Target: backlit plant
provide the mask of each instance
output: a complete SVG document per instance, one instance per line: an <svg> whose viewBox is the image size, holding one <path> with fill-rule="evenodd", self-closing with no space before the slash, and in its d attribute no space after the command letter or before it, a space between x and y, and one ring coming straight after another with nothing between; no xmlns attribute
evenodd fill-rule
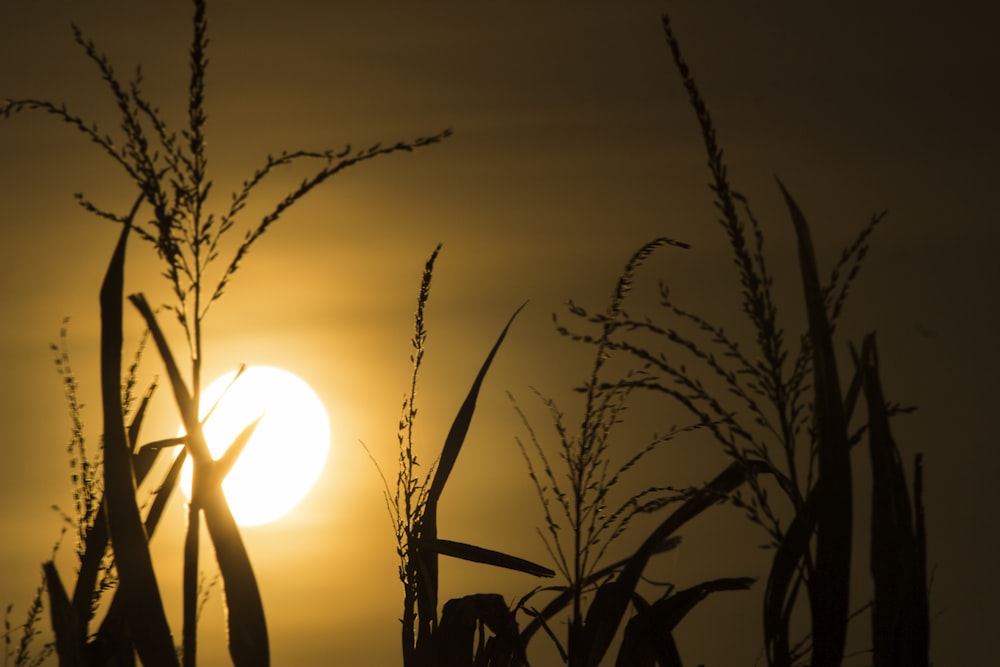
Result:
<svg viewBox="0 0 1000 667"><path fill-rule="evenodd" d="M356 151L347 146L339 149L287 151L267 158L232 196L229 206L221 214L208 211L211 188L205 137L205 90L208 38L205 0L195 0L186 128L176 134L143 91L141 70L129 81L120 80L107 57L74 26L75 39L99 71L121 115L118 141L56 102L33 99L6 100L0 107L3 117L24 111L42 111L65 121L93 142L122 169L137 191L128 213L116 213L76 195L85 210L121 225L122 231L101 292L101 379L104 427L103 484L84 491L98 514L84 516L81 525L81 568L72 599L65 591L52 561L45 568L58 653L63 664L102 664L107 653L136 650L145 665L172 665L178 662L147 545L187 454L194 462L194 491L189 507L184 559L184 620L182 658L185 665L195 664L200 520L203 513L222 576L226 602L230 653L236 665L269 664L269 646L264 613L250 560L221 490L221 482L253 430L251 423L219 461L213 461L203 437L198 411L201 388L203 321L211 305L221 297L248 252L277 219L314 188L345 169L376 157L438 143L450 132ZM187 340L190 369L186 382L146 297L133 293L129 299L148 326L164 364L186 432L184 439L166 439L138 448L142 407L126 428L122 399L121 359L125 248L131 233L150 243L163 263L175 300L165 306L175 314ZM285 166L302 163L317 164L312 173L245 231L234 252L226 259L220 240L237 230L248 199L261 182ZM96 633L89 628L97 564L102 563L110 542L119 581L107 616ZM145 518L136 502L136 488L161 452L183 443ZM139 217L148 207L151 216ZM220 261L222 270L210 271Z"/></svg>

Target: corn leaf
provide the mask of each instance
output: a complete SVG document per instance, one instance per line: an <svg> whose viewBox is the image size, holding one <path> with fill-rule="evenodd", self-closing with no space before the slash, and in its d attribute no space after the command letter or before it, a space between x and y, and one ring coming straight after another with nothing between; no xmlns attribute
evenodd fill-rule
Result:
<svg viewBox="0 0 1000 667"><path fill-rule="evenodd" d="M86 536L78 574L74 589L72 602L77 616L82 623L85 636L92 614L92 599L101 562L106 551L109 540L104 503L102 503Z"/></svg>
<svg viewBox="0 0 1000 667"><path fill-rule="evenodd" d="M871 567L874 587L874 598L872 616L873 663L881 667L900 667L927 664L926 633L927 612L923 544L918 540L901 458L890 429L889 418L879 376L875 338L873 333L865 338L859 364L863 377L869 417L869 440L872 471ZM919 487L915 486L915 500L919 503Z"/></svg>
<svg viewBox="0 0 1000 667"><path fill-rule="evenodd" d="M691 496L659 525L625 563L617 578L606 583L599 588L585 618L583 633L583 652L586 665L596 667L604 657L616 633L649 559L662 548L663 543L680 527L729 495L752 475L771 471L770 467L761 462L733 462L714 479Z"/></svg>
<svg viewBox="0 0 1000 667"><path fill-rule="evenodd" d="M83 667L85 635L82 631L80 621L69 598L53 561L46 561L43 566L50 607L50 613L60 667Z"/></svg>
<svg viewBox="0 0 1000 667"><path fill-rule="evenodd" d="M464 442L465 437L469 429L480 389L491 364L511 325L525 304L523 304L514 311L488 355L477 375L447 435L438 463L435 475L428 493L428 504L436 505L439 500L449 476L453 468Z"/></svg>
<svg viewBox="0 0 1000 667"><path fill-rule="evenodd" d="M712 593L728 591L749 590L755 582L756 578L748 577L738 577L734 578L721 578L702 582L686 589L672 593L653 604L651 610L659 622L659 627L664 629L673 630L694 607Z"/></svg>
<svg viewBox="0 0 1000 667"><path fill-rule="evenodd" d="M656 627L651 614L651 605L637 593L632 600L636 613L626 625L616 661L616 667L657 667L682 667L680 656L671 632L662 632Z"/></svg>
<svg viewBox="0 0 1000 667"><path fill-rule="evenodd" d="M526 642L540 629L550 633L547 623L571 603L575 593L575 588L568 586L550 587L539 590L558 590L559 594L547 603L541 611L531 612L533 619L524 629L522 636ZM616 573L629 561L630 557L626 557L594 571L582 580L580 587L584 589ZM653 547L653 554L664 553L677 547L681 542L681 538L677 536L669 536Z"/></svg>
<svg viewBox="0 0 1000 667"><path fill-rule="evenodd" d="M626 626L616 664L620 667L630 667L634 665L652 665L657 661L661 667L681 667L681 660L672 636L673 631L684 617L700 602L711 593L723 591L748 590L756 579L745 578L724 578L706 581L686 589L668 594L650 605L637 595L632 600L638 612Z"/></svg>
<svg viewBox="0 0 1000 667"><path fill-rule="evenodd" d="M502 596L498 594L474 594L450 600L444 604L439 631L439 651L436 664L457 667L479 665L527 665L524 648L520 641L514 613L506 605ZM495 635L485 642L483 628L487 628ZM479 647L475 646L475 636L478 629L480 633Z"/></svg>
<svg viewBox="0 0 1000 667"><path fill-rule="evenodd" d="M171 494L176 487L187 455L187 450L183 449L176 457L172 463L160 486L156 491L145 522L147 534L152 538Z"/></svg>
<svg viewBox="0 0 1000 667"><path fill-rule="evenodd" d="M155 382L144 396L133 420L128 429L130 443L133 449L133 464L137 486L142 484L155 462L159 454L159 450L135 447L138 442L145 413L156 387Z"/></svg>
<svg viewBox="0 0 1000 667"><path fill-rule="evenodd" d="M89 634L88 627L92 614L92 599L101 563L108 545L108 535L104 502L101 502L92 524L86 535L72 601L77 618L81 620L82 630L85 636ZM141 449L133 458L133 466L137 487L142 484L155 459L155 452L147 451L144 455ZM155 383L145 394L128 430L130 444L137 442L143 419L154 389ZM153 535L147 524L147 535Z"/></svg>
<svg viewBox="0 0 1000 667"><path fill-rule="evenodd" d="M218 461L214 462L215 473L221 481L228 475L238 458L242 453L262 419L265 415L260 415L240 432Z"/></svg>
<svg viewBox="0 0 1000 667"><path fill-rule="evenodd" d="M97 633L87 645L87 656L89 665L114 665L124 667L136 667L135 653L133 649L127 623L127 617L120 597L115 596L105 617Z"/></svg>
<svg viewBox="0 0 1000 667"><path fill-rule="evenodd" d="M429 552L475 562L527 573L540 577L553 577L556 573L551 569L524 559L488 549L450 540L438 539L432 540L416 539L412 542L423 552Z"/></svg>
<svg viewBox="0 0 1000 667"><path fill-rule="evenodd" d="M194 462L194 483L192 507L204 512L205 523L213 543L223 583L227 608L228 638L230 655L236 667L255 667L269 665L269 643L265 617L258 585L244 544L221 487L222 478L211 456L197 415L198 411L155 316L143 295L137 293L129 298L146 321L165 366L186 431L185 445Z"/></svg>
<svg viewBox="0 0 1000 667"><path fill-rule="evenodd" d="M123 597L136 650L146 667L175 666L177 661L148 547L147 538L135 496L136 490L131 451L125 428L121 402L122 294L123 290L125 250L132 219L141 201L140 196L126 220L100 292L101 314L101 380L104 428L104 476L108 526L120 579L119 595Z"/></svg>
<svg viewBox="0 0 1000 667"><path fill-rule="evenodd" d="M512 323L525 304L521 304L513 313L488 354L447 434L427 496L425 507L417 531L419 539L433 542L437 540L437 506L448 478L456 462L471 423L480 389L491 364ZM417 571L417 598L419 622L417 654L427 655L430 651L429 644L433 635L437 616L438 565L436 552L421 555L419 547L410 555L422 565Z"/></svg>
<svg viewBox="0 0 1000 667"><path fill-rule="evenodd" d="M194 461L203 463L212 461L205 439L192 437L191 430L201 430L192 428L199 423L198 410L180 372L179 367L154 314L143 293L129 295L129 300L145 320L165 366L178 410L188 434L185 444Z"/></svg>
<svg viewBox="0 0 1000 667"><path fill-rule="evenodd" d="M131 653L131 643L128 638L123 605L116 592L112 594L111 603L95 637L88 645L92 664L107 664L111 662L113 653L116 664L126 665L134 664ZM171 494L176 487L187 453L183 448L175 459L156 492L145 520L145 528L151 542L160 519ZM80 591L93 591L93 580L88 588L80 586L84 571L81 566L81 573L78 577L77 592L88 604L91 596ZM91 559L91 534L88 534L88 551L84 559ZM96 581L96 568L92 579ZM99 565L101 559L97 558L95 562ZM74 598L74 606L77 606L77 598ZM99 512L98 519L104 516ZM96 529L96 522L92 532Z"/></svg>
<svg viewBox="0 0 1000 667"><path fill-rule="evenodd" d="M134 451L139 440L141 429L144 422L144 418L150 402L157 387L155 380L146 391L132 420L128 428L129 441Z"/></svg>
<svg viewBox="0 0 1000 667"><path fill-rule="evenodd" d="M810 543L815 530L815 522L812 509L817 498L814 491L793 519L785 533L774 555L765 590L763 618L765 641L768 663L772 667L791 667L790 618L796 596L797 586L792 584L800 573L804 562L808 560Z"/></svg>
<svg viewBox="0 0 1000 667"><path fill-rule="evenodd" d="M874 338L870 335L865 339L860 361L869 416L869 447L872 471L872 488L870 564L874 587L872 618L873 658L880 667L899 667L900 661L899 633L902 629L905 599L905 587L911 579L908 570L913 566L912 559L913 530L909 499L899 454L891 436L888 419L877 373Z"/></svg>
<svg viewBox="0 0 1000 667"><path fill-rule="evenodd" d="M171 494L176 487L187 453L183 448L176 457L160 485L156 490L144 523L146 532L151 542ZM112 601L108 611L98 630L97 639L90 643L92 651L106 650L123 642L126 627L124 622L123 609L115 591L112 595ZM78 593L84 590L93 590L93 581L88 589L81 587L80 582L84 572L81 566L81 573L78 577L77 588ZM90 534L88 534L88 550L86 558L90 559ZM90 595L80 598L89 601ZM92 579L96 581L96 568ZM98 513L98 520L102 519L102 514ZM100 561L99 556L95 562L99 565ZM96 522L92 532L97 528ZM76 597L73 604L76 605Z"/></svg>
<svg viewBox="0 0 1000 667"><path fill-rule="evenodd" d="M809 589L812 617L813 667L839 667L843 657L849 611L849 594L852 529L852 485L846 420L841 395L831 330L808 224L799 207L779 179L778 184L787 205L797 238L801 272L809 324L809 334L813 356L815 420L814 425L817 443L818 474L815 491L817 495L815 506L816 540L815 567Z"/></svg>
<svg viewBox="0 0 1000 667"><path fill-rule="evenodd" d="M591 667L595 667L600 664L619 626L633 594L635 586L632 582L631 572L641 566L637 565L630 568L626 565L630 572L629 577L625 578L625 568L618 578L607 581L598 588L592 602L587 610L582 630L581 664ZM637 552L629 562L641 563L642 557ZM646 565L642 561L641 568Z"/></svg>

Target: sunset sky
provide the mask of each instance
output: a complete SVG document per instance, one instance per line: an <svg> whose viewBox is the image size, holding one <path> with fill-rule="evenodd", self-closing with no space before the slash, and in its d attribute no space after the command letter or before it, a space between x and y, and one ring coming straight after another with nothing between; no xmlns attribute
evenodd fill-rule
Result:
<svg viewBox="0 0 1000 667"><path fill-rule="evenodd" d="M623 263L645 242L662 235L689 242L691 251L663 250L640 273L635 314L661 314L645 297L663 280L676 300L731 331L742 331L738 279L713 207L701 138L663 37L659 15L667 12L714 117L735 187L748 196L764 226L788 341L796 341L804 325L790 225L773 177L780 176L810 220L822 270L827 271L875 211L888 210L838 329L841 360L866 332L876 330L889 399L920 409L893 424L908 469L916 452L925 453L933 663L986 665L996 658L998 544L994 493L1000 453L991 419L997 400L1000 224L995 203L1000 109L997 93L999 8L990 3L647 1L621 3L209 1L208 165L219 209L270 152L395 144L452 128L454 135L438 145L378 158L337 175L296 205L257 244L206 321L205 381L245 363L280 366L304 378L322 398L332 419L332 452L316 488L281 522L244 530L271 626L274 665L397 665L401 595L392 530L366 444L390 480L395 476L398 412L409 382L412 320L423 265L437 243L443 243L428 308L428 346L418 392L420 459L430 464L484 356L514 309L527 300L485 383L468 441L441 502L440 535L550 563L535 529L544 519L514 439L526 434L505 393L511 392L551 447L555 436L533 389L556 399L570 418L580 414L575 387L589 374L590 351L558 336L551 321L569 299L595 310L604 308ZM125 213L136 195L124 172L77 131L49 115L23 113L0 121L0 282L3 292L0 476L0 602L22 617L62 523L50 505L73 506L66 451L70 425L49 346L69 316L69 345L83 394L90 447L100 439L97 293L119 229L76 206L75 191L114 211ZM0 1L0 98L52 99L111 133L119 122L108 91L72 37L74 22L108 54L123 79L142 63L146 92L179 130L184 122L191 7L184 2L110 0L22 2ZM765 536L731 508L720 508L687 530L678 553L654 562L651 576L685 586L714 577L759 576L752 592L719 594L700 605L675 633L682 656L691 664L749 665L761 655L760 605L766 574ZM659 454L643 472L657 483L684 486L709 480L725 462L710 443L681 443ZM497 591L512 602L543 581L474 565L442 560L442 598ZM154 555L178 640L183 507L177 498L154 543ZM126 268L126 289L163 304L171 297L153 248L133 238ZM653 433L688 420L674 405L643 401L627 416L621 456ZM202 617L202 664L225 663L218 588ZM251 200L243 223L249 225L307 174L275 175ZM169 437L178 427L165 385L145 438ZM126 311L126 356L141 332L138 316ZM65 580L72 578L72 540L66 536L59 560ZM163 372L151 348L140 372L145 383ZM867 537L861 532L855 574L867 578ZM863 514L869 497L861 474L856 505ZM539 636L538 665L552 659ZM854 462L862 470L868 455L859 447ZM860 638L867 633L867 615L856 622Z"/></svg>

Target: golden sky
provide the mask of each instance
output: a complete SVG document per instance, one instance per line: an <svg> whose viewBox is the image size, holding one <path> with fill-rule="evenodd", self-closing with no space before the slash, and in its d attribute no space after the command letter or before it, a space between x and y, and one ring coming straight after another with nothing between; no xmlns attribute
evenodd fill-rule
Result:
<svg viewBox="0 0 1000 667"><path fill-rule="evenodd" d="M969 0L949 4L841 2L819 8L798 3L674 2L332 3L210 2L209 165L221 203L272 152L395 143L451 128L455 135L438 145L380 158L338 174L299 203L256 245L207 321L206 381L244 362L284 367L315 387L331 413L334 446L318 487L283 522L244 531L269 613L274 664L396 664L401 600L393 540L377 474L359 441L393 474L399 405L408 385L412 318L423 262L443 242L428 310L429 341L420 388L418 435L429 463L494 338L517 305L529 299L490 371L469 438L441 504L441 535L548 562L535 530L543 518L513 438L525 434L504 392L510 390L546 435L546 415L530 388L555 397L571 416L580 403L571 391L589 372L590 354L556 334L550 319L570 299L601 310L625 261L643 243L663 234L693 244L691 252L661 251L641 275L647 290L665 279L675 299L740 332L737 279L713 207L700 137L663 37L658 15L667 10L713 114L736 187L749 196L765 227L791 341L803 327L791 231L772 176L780 175L810 219L821 263L828 268L875 210L889 209L839 327L841 355L868 330L878 330L884 380L891 399L921 408L894 426L905 461L925 452L932 589L932 660L938 664L987 664L998 620L992 487L1000 457L988 415L995 411L1000 233L993 198L1000 138L996 129L997 9ZM24 609L61 525L52 503L69 507L68 418L48 347L67 315L75 370L83 386L90 444L98 444L97 293L118 229L78 208L73 192L124 213L135 197L123 172L84 137L50 116L23 114L0 121L0 283L3 287L0 477L0 602ZM60 100L110 132L118 121L106 89L71 37L73 21L107 53L124 79L141 62L148 94L178 126L184 119L190 15L186 2L0 2L0 97ZM761 576L753 592L720 595L703 603L676 631L680 651L693 664L750 664L760 653L759 607L766 562L755 547L765 536L722 507L715 516L689 528L678 554L657 562L656 576L685 585L720 576ZM667 485L697 484L713 476L723 461L710 444L675 445L644 472ZM442 598L494 590L513 600L537 585L532 578L443 561ZM157 567L170 603L179 609L181 507L175 500L170 522L155 538ZM129 251L126 287L161 303L169 297L153 249L135 239ZM204 665L224 657L218 593L205 613L201 647ZM639 402L624 433L639 439L664 426L664 408ZM248 221L295 186L305 172L274 178L250 203ZM147 435L164 438L177 428L165 390ZM142 370L147 381L162 371L151 351ZM127 323L127 350L140 331L135 317ZM719 626L734 640L717 641Z"/></svg>

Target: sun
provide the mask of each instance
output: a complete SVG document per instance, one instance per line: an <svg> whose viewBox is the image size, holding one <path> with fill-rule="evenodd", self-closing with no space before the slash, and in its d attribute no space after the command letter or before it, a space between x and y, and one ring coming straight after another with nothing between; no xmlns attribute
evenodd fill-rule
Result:
<svg viewBox="0 0 1000 667"><path fill-rule="evenodd" d="M317 480L328 455L330 443L330 426L327 412L322 402L309 385L292 373L278 368L263 366L250 366L233 382L235 371L217 379L203 391L201 401L201 419L218 400L218 404L204 426L204 434L213 458L218 459L241 431L254 420L263 415L253 435L223 483L223 491L237 523L243 526L264 524L282 516L298 504ZM181 473L181 487L189 499L191 494L192 466L189 458Z"/></svg>

